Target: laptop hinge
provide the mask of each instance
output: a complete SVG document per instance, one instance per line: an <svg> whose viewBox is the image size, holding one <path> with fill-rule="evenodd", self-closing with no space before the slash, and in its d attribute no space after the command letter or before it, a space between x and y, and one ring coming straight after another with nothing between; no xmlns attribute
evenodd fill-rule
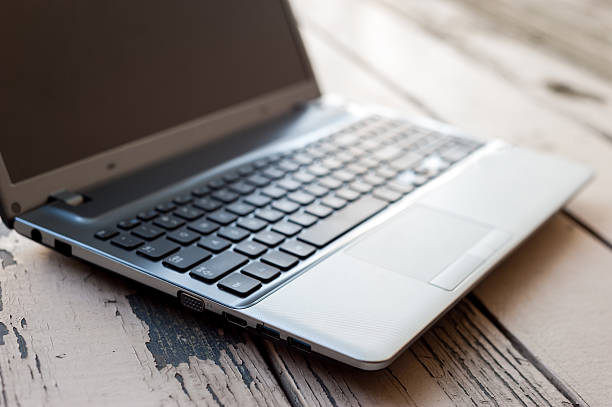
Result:
<svg viewBox="0 0 612 407"><path fill-rule="evenodd" d="M85 197L82 195L71 191L65 190L61 190L49 196L49 201L61 201L71 206L77 206L85 202Z"/></svg>

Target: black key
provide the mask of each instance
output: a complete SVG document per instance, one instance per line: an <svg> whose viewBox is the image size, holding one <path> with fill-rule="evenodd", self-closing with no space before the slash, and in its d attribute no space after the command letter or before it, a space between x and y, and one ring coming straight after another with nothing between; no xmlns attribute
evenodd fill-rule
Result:
<svg viewBox="0 0 612 407"><path fill-rule="evenodd" d="M196 207L210 212L215 210L221 207L222 205L220 202L213 200L209 198L202 198L200 199L195 201L193 205Z"/></svg>
<svg viewBox="0 0 612 407"><path fill-rule="evenodd" d="M284 217L284 213L281 212L273 209L259 209L255 214L257 217L265 220L269 222L273 223L279 220Z"/></svg>
<svg viewBox="0 0 612 407"><path fill-rule="evenodd" d="M224 203L230 203L238 199L239 195L235 193L228 190L222 189L224 190L219 190L212 193L211 195L213 198L218 200Z"/></svg>
<svg viewBox="0 0 612 407"><path fill-rule="evenodd" d="M270 197L274 199L278 199L284 196L287 192L287 191L281 188L270 186L268 187L264 188L261 192L265 195Z"/></svg>
<svg viewBox="0 0 612 407"><path fill-rule="evenodd" d="M254 169L254 167L250 165L244 165L238 169L239 174L243 176L247 176L253 173Z"/></svg>
<svg viewBox="0 0 612 407"><path fill-rule="evenodd" d="M226 249L232 244L228 241L222 238L217 236L212 235L204 237L198 242L198 246L205 248L217 253Z"/></svg>
<svg viewBox="0 0 612 407"><path fill-rule="evenodd" d="M269 282L271 281L280 275L280 270L269 265L263 263L257 262L252 262L246 266L242 269L242 273L255 278L263 282Z"/></svg>
<svg viewBox="0 0 612 407"><path fill-rule="evenodd" d="M381 199L385 200L389 202L394 202L398 200L402 197L402 193L394 191L391 189L383 187L377 189L375 189L372 194L374 196Z"/></svg>
<svg viewBox="0 0 612 407"><path fill-rule="evenodd" d="M262 243L272 247L277 245L284 240L284 236L278 233L270 231L263 231L258 233L254 236L254 240Z"/></svg>
<svg viewBox="0 0 612 407"><path fill-rule="evenodd" d="M265 206L271 202L271 199L265 196L261 195L250 195L244 199L245 202L252 205L257 207L261 207Z"/></svg>
<svg viewBox="0 0 612 407"><path fill-rule="evenodd" d="M298 170L300 165L288 159L285 159L280 161L277 165L277 167L281 170L285 172L293 172Z"/></svg>
<svg viewBox="0 0 612 407"><path fill-rule="evenodd" d="M107 240L117 235L119 232L113 229L101 229L96 232L94 236L99 239L102 240Z"/></svg>
<svg viewBox="0 0 612 407"><path fill-rule="evenodd" d="M321 199L321 204L330 207L334 209L340 209L346 205L347 201L341 198L333 196L328 196Z"/></svg>
<svg viewBox="0 0 612 407"><path fill-rule="evenodd" d="M194 246L190 247L184 248L178 252L168 257L163 261L163 265L181 272L184 272L212 256L210 252L201 248Z"/></svg>
<svg viewBox="0 0 612 407"><path fill-rule="evenodd" d="M233 273L224 278L218 283L218 287L224 290L241 297L245 297L252 293L261 287L262 283L257 280L242 274L238 273Z"/></svg>
<svg viewBox="0 0 612 407"><path fill-rule="evenodd" d="M411 192L415 187L411 184L402 184L392 181L386 184L387 187L391 189L401 193L404 194Z"/></svg>
<svg viewBox="0 0 612 407"><path fill-rule="evenodd" d="M148 243L138 249L137 253L151 260L156 261L160 260L165 257L169 255L180 248L180 246L165 239L160 239L160 240L153 242Z"/></svg>
<svg viewBox="0 0 612 407"><path fill-rule="evenodd" d="M222 225L227 225L231 223L235 220L236 220L237 216L228 212L221 210L208 215L208 219L209 219Z"/></svg>
<svg viewBox="0 0 612 407"><path fill-rule="evenodd" d="M165 213L169 212L175 209L176 207L176 205L175 204L171 202L166 202L168 203L164 203L158 204L155 208L156 210L160 212Z"/></svg>
<svg viewBox="0 0 612 407"><path fill-rule="evenodd" d="M295 191L300 188L302 184L299 182L295 180L288 178L284 178L276 183L277 186L287 190L290 191Z"/></svg>
<svg viewBox="0 0 612 407"><path fill-rule="evenodd" d="M313 175L320 177L327 175L331 172L330 171L329 169L319 164L313 164L308 167L307 166L307 171Z"/></svg>
<svg viewBox="0 0 612 407"><path fill-rule="evenodd" d="M313 162L313 158L307 154L305 153L299 153L295 155L294 154L293 159L294 161L301 165L308 165L312 163Z"/></svg>
<svg viewBox="0 0 612 407"><path fill-rule="evenodd" d="M119 236L114 238L111 242L112 244L127 250L132 250L138 247L144 243L144 241L136 237L125 234Z"/></svg>
<svg viewBox="0 0 612 407"><path fill-rule="evenodd" d="M269 164L269 159L265 158L261 158L253 162L254 167L258 169L259 169L263 168Z"/></svg>
<svg viewBox="0 0 612 407"><path fill-rule="evenodd" d="M211 283L226 274L240 267L248 262L248 258L239 254L229 251L218 255L207 261L195 268L190 273L192 276Z"/></svg>
<svg viewBox="0 0 612 407"><path fill-rule="evenodd" d="M255 189L255 187L254 186L241 181L233 184L229 187L230 190L234 192L239 194L244 195L252 193Z"/></svg>
<svg viewBox="0 0 612 407"><path fill-rule="evenodd" d="M291 193L286 197L290 200L298 203L302 205L307 205L311 203L315 200L315 197L312 195L302 191L298 191Z"/></svg>
<svg viewBox="0 0 612 407"><path fill-rule="evenodd" d="M200 198L205 196L209 194L211 190L210 189L209 187L205 186L200 186L202 187L195 188L191 193L195 196Z"/></svg>
<svg viewBox="0 0 612 407"><path fill-rule="evenodd" d="M374 186L379 186L384 184L385 183L385 179L381 177L371 174L367 174L362 177L363 181Z"/></svg>
<svg viewBox="0 0 612 407"><path fill-rule="evenodd" d="M152 240L164 234L165 232L157 227L151 226L145 224L138 227L131 232L135 236L142 238L146 240Z"/></svg>
<svg viewBox="0 0 612 407"><path fill-rule="evenodd" d="M214 189L222 189L225 184L225 182L221 179L217 179L209 181L207 185L211 188Z"/></svg>
<svg viewBox="0 0 612 407"><path fill-rule="evenodd" d="M189 224L188 228L197 232L201 234L209 234L215 231L219 228L219 225L211 221L205 220Z"/></svg>
<svg viewBox="0 0 612 407"><path fill-rule="evenodd" d="M284 177L285 173L285 172L277 168L269 167L261 172L261 175L268 178L275 180Z"/></svg>
<svg viewBox="0 0 612 407"><path fill-rule="evenodd" d="M289 221L295 223L304 227L308 227L312 225L317 222L318 218L315 216L305 213L298 213L291 215L288 219Z"/></svg>
<svg viewBox="0 0 612 407"><path fill-rule="evenodd" d="M175 197L173 200L174 203L178 205L185 205L189 203L193 200L191 196L189 195L180 195L182 196Z"/></svg>
<svg viewBox="0 0 612 407"><path fill-rule="evenodd" d="M325 195L329 192L329 189L318 184L312 184L305 187L304 186L304 191L317 197L321 197Z"/></svg>
<svg viewBox="0 0 612 407"><path fill-rule="evenodd" d="M237 226L239 226L252 232L256 232L266 227L268 223L265 221L260 219L254 218L241 218L236 222Z"/></svg>
<svg viewBox="0 0 612 407"><path fill-rule="evenodd" d="M359 198L361 194L359 192L352 190L348 188L344 188L340 189L335 192L336 196L337 196L348 201L353 201Z"/></svg>
<svg viewBox="0 0 612 407"><path fill-rule="evenodd" d="M200 235L194 232L189 231L185 229L181 229L173 232L168 235L167 238L175 242L179 243L183 245L187 245L191 244L200 238Z"/></svg>
<svg viewBox="0 0 612 407"><path fill-rule="evenodd" d="M228 183L232 183L237 181L240 177L239 173L233 171L223 175L223 179Z"/></svg>
<svg viewBox="0 0 612 407"><path fill-rule="evenodd" d="M245 179L246 182L257 187L263 187L269 184L270 182L271 181L267 178L256 174L250 176Z"/></svg>
<svg viewBox="0 0 612 407"><path fill-rule="evenodd" d="M175 211L174 214L175 215L187 220L190 221L194 220L200 217L204 214L204 212L198 209L186 206L183 206Z"/></svg>
<svg viewBox="0 0 612 407"><path fill-rule="evenodd" d="M399 174L393 181L396 184L409 186L410 185L420 186L427 181L427 178L421 175L417 174L411 170L406 170Z"/></svg>
<svg viewBox="0 0 612 407"><path fill-rule="evenodd" d="M317 177L313 175L304 171L300 171L300 172L295 173L292 175L294 179L302 183L309 183L313 182L316 178Z"/></svg>
<svg viewBox="0 0 612 407"><path fill-rule="evenodd" d="M343 163L333 157L329 157L324 159L321 161L321 164L329 169L334 170L340 169L343 165Z"/></svg>
<svg viewBox="0 0 612 407"><path fill-rule="evenodd" d="M157 217L158 215L159 214L155 211L153 210L149 210L147 211L143 211L139 213L138 214L137 216L140 220L145 221L149 221Z"/></svg>
<svg viewBox="0 0 612 407"><path fill-rule="evenodd" d="M231 241L236 242L240 241L244 239L250 235L250 232L244 229L238 227L231 226L227 227L223 227L218 231L218 235Z"/></svg>
<svg viewBox="0 0 612 407"><path fill-rule="evenodd" d="M227 206L225 209L229 211L238 215L244 216L247 215L252 212L255 208L255 207L246 203L241 202L237 202Z"/></svg>
<svg viewBox="0 0 612 407"><path fill-rule="evenodd" d="M322 177L324 178L319 179L318 183L324 187L330 189L335 189L340 188L343 184L343 182L337 179L330 177Z"/></svg>
<svg viewBox="0 0 612 407"><path fill-rule="evenodd" d="M286 252L302 259L306 258L314 253L316 249L312 246L306 243L301 242L294 240L289 240L284 243L280 246L280 250Z"/></svg>
<svg viewBox="0 0 612 407"><path fill-rule="evenodd" d="M356 226L386 207L387 202L378 199L370 196L366 196L343 209L338 211L328 218L320 221L315 225L310 228L303 231L297 238L300 240L318 247L323 247L332 241Z"/></svg>
<svg viewBox="0 0 612 407"><path fill-rule="evenodd" d="M287 236L292 236L298 233L302 228L302 227L297 224L285 221L283 221L275 224L272 228L273 231L280 233Z"/></svg>
<svg viewBox="0 0 612 407"><path fill-rule="evenodd" d="M373 189L372 185L369 184L359 180L358 180L349 184L349 188L356 191L360 193L365 193L369 192Z"/></svg>
<svg viewBox="0 0 612 407"><path fill-rule="evenodd" d="M252 241L245 241L240 243L235 246L234 250L240 253L250 257L257 257L264 253L267 249L267 247L259 243Z"/></svg>
<svg viewBox="0 0 612 407"><path fill-rule="evenodd" d="M300 208L300 205L294 202L292 202L286 199L280 199L282 200L274 201L271 205L273 208L285 213L290 214L296 211Z"/></svg>
<svg viewBox="0 0 612 407"><path fill-rule="evenodd" d="M389 167L381 167L383 168L379 168L376 172L376 175L386 179L393 178L397 173L397 171Z"/></svg>
<svg viewBox="0 0 612 407"><path fill-rule="evenodd" d="M333 173L332 172L332 177L339 180L343 182L350 182L354 180L356 176L355 174L349 171L345 170L338 170Z"/></svg>
<svg viewBox="0 0 612 407"><path fill-rule="evenodd" d="M117 225L120 229L127 230L129 230L137 226L141 223L139 220L134 218L135 219L124 220L119 222Z"/></svg>
<svg viewBox="0 0 612 407"><path fill-rule="evenodd" d="M262 262L269 264L282 270L287 270L294 266L298 263L298 258L286 253L274 250L267 253L261 258Z"/></svg>
<svg viewBox="0 0 612 407"><path fill-rule="evenodd" d="M322 218L329 216L333 211L331 208L317 204L313 204L307 207L306 207L305 211L310 214Z"/></svg>
<svg viewBox="0 0 612 407"><path fill-rule="evenodd" d="M183 225L185 222L184 220L171 216L167 215L163 215L156 219L152 222L156 225L169 230L173 230Z"/></svg>

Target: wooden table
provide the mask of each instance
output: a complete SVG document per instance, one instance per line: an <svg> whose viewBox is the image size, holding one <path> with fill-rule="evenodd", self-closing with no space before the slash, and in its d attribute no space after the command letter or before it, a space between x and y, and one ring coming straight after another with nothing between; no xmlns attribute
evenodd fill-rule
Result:
<svg viewBox="0 0 612 407"><path fill-rule="evenodd" d="M554 152L590 164L597 172L597 178L515 252L470 295L444 317L390 367L379 372L366 372L304 355L237 330L212 316L192 313L180 307L175 300L107 272L53 252L0 228L1 287L0 320L0 404L14 406L50 405L55 406L110 405L114 406L273 405L611 405L612 395L612 6L603 0L557 2L517 0L432 0L425 2L393 0L301 0L293 4L322 89L359 101L386 105L409 114L430 116L453 124L483 138L500 138L537 149Z"/></svg>

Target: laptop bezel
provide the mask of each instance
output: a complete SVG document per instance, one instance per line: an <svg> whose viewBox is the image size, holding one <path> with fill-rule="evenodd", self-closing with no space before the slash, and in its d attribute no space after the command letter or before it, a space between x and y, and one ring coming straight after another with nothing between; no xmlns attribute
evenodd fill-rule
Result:
<svg viewBox="0 0 612 407"><path fill-rule="evenodd" d="M239 129L246 128L279 115L292 109L296 106L319 97L320 91L293 14L287 0L281 0L293 37L307 75L305 80L275 91L212 113L169 129L146 136L138 140L46 172L18 183L12 183L1 153L0 154L0 214L7 225L11 226L15 216L48 202L50 196L62 191L79 191L172 157ZM204 140L201 134L206 134Z"/></svg>

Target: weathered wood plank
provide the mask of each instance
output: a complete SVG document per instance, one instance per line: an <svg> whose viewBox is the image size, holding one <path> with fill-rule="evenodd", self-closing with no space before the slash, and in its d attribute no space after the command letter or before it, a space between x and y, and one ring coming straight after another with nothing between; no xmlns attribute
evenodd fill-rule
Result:
<svg viewBox="0 0 612 407"><path fill-rule="evenodd" d="M568 218L563 216L556 216L547 225L527 241L475 290L476 294L494 316L506 327L549 368L576 390L592 405L609 405L612 395L612 306L610 295L612 291L612 252L606 246L595 240Z"/></svg>
<svg viewBox="0 0 612 407"><path fill-rule="evenodd" d="M73 259L67 258L11 232L0 238L1 257L0 284L2 296L0 311L0 379L2 386L2 405L42 405L57 406L108 405L124 406L181 405L234 405L285 406L289 404L282 390L247 333L225 326L220 320L183 310L172 298Z"/></svg>
<svg viewBox="0 0 612 407"><path fill-rule="evenodd" d="M536 42L566 57L572 61L576 61L604 77L612 80L612 72L610 68L612 64L612 9L609 2L593 0L591 1L567 0L554 3L510 0L480 1L462 0L476 10L484 14L498 25L501 29L526 41Z"/></svg>
<svg viewBox="0 0 612 407"><path fill-rule="evenodd" d="M410 405L417 406L440 405L497 405L501 406L524 405L530 406L553 405L568 405L581 399L575 394L570 394L570 400L559 392L521 353L509 340L468 301L464 301L452 310L388 368L377 372L362 372L329 360L315 359L281 345L268 343L272 364L279 374L288 378L283 383L289 391L297 394L308 405Z"/></svg>
<svg viewBox="0 0 612 407"><path fill-rule="evenodd" d="M341 0L330 2L312 0L308 2L295 2L297 13L303 25L348 55L357 56L365 69L397 86L401 95L410 94L438 116L482 138L501 138L518 144L556 153L587 163L597 171L597 178L567 206L577 216L612 242L612 213L608 208L612 198L612 172L608 171L612 144L598 132L547 106L516 84L507 81L487 65L466 56L450 44L424 31L401 16L373 1L356 1Z"/></svg>
<svg viewBox="0 0 612 407"><path fill-rule="evenodd" d="M465 1L449 0L433 0L426 3L395 0L376 0L381 4L432 35L451 45L468 58L487 66L501 77L544 105L570 117L576 122L594 130L612 141L612 107L609 102L612 101L612 82L599 77L583 67L547 51L537 39L521 36L515 37L512 29L504 29L512 24L512 20L499 21L468 6ZM571 2L557 2L554 7L546 6L553 12L576 5ZM602 45L600 49L600 53L612 52ZM486 3L493 4L505 1L501 0ZM537 7L548 3L538 3ZM576 15L577 20L584 15ZM522 2L516 2L519 8Z"/></svg>

